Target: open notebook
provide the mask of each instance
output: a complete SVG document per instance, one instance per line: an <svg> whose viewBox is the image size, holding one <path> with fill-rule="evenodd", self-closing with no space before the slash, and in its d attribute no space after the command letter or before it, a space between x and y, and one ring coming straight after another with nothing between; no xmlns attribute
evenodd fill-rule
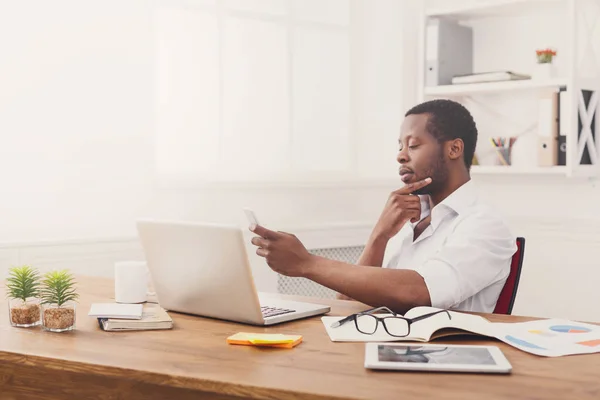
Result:
<svg viewBox="0 0 600 400"><path fill-rule="evenodd" d="M387 341L406 341L427 342L445 336L469 333L478 334L486 336L494 336L491 330L491 323L486 319L480 316L450 311L451 320L446 313L440 313L426 319L413 323L410 330L410 336L403 338L399 338L389 335L380 324L375 333L370 335L364 334L358 331L354 322L348 322L339 327L333 328L333 323L345 317L326 316L321 318L332 341L378 341L382 342ZM435 311L440 309L425 307L418 307L410 310L404 315L407 318L412 318ZM391 314L374 314L382 318Z"/></svg>
<svg viewBox="0 0 600 400"><path fill-rule="evenodd" d="M409 336L405 337L395 337L388 334L380 323L374 334L368 335L358 331L353 321L348 322L338 327L331 327L335 323L345 317L324 316L321 319L331 340L335 342L386 342L395 341L426 342L448 336L470 334L496 338L521 350L541 356L560 356L572 354L600 353L600 326L567 320L559 319L546 319L517 323L494 323L481 316L454 311L449 311L451 318L445 313L440 313L412 324ZM417 307L408 311L404 316L409 319L436 311L441 309L429 307ZM375 314L380 318L390 314Z"/></svg>

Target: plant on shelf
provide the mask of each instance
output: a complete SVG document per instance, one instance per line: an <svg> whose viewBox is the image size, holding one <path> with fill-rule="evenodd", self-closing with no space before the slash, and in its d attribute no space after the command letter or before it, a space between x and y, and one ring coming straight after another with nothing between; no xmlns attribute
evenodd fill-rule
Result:
<svg viewBox="0 0 600 400"><path fill-rule="evenodd" d="M39 292L40 279L38 271L34 268L27 265L22 266L16 266L9 269L9 275L6 281L7 296L9 300L9 310L10 322L12 326L23 327L28 327L40 325L40 303L38 298Z"/></svg>
<svg viewBox="0 0 600 400"><path fill-rule="evenodd" d="M67 270L62 270L58 271L52 271L45 274L41 283L40 294L42 306L42 328L54 332L61 332L75 329L75 321L76 317L75 310L75 302L79 296L76 292L75 287L75 281L71 273Z"/></svg>
<svg viewBox="0 0 600 400"><path fill-rule="evenodd" d="M557 53L556 51L549 48L545 48L547 49L540 49L536 50L536 55L538 64L552 63L553 59L553 57L555 57Z"/></svg>
<svg viewBox="0 0 600 400"><path fill-rule="evenodd" d="M553 60L557 53L554 49L547 48L536 50L536 54L537 62L534 69L533 78L536 79L550 79L554 77L555 73Z"/></svg>

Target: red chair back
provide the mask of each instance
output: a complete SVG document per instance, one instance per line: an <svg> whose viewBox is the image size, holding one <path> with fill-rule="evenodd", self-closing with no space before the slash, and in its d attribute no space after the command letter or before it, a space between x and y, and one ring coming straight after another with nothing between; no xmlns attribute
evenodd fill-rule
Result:
<svg viewBox="0 0 600 400"><path fill-rule="evenodd" d="M525 239L522 237L517 237L517 250L513 256L510 268L510 273L500 294L496 305L494 311L495 314L502 314L511 315L517 292L519 282L523 263L525 246Z"/></svg>

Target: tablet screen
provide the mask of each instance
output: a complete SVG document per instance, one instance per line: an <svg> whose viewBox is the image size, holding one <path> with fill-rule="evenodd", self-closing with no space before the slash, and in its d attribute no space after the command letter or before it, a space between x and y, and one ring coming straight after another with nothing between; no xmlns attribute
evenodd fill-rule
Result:
<svg viewBox="0 0 600 400"><path fill-rule="evenodd" d="M444 345L434 346L379 344L377 348L378 361L390 363L396 362L405 363L449 364L458 365L498 365L487 347L467 347L445 346Z"/></svg>

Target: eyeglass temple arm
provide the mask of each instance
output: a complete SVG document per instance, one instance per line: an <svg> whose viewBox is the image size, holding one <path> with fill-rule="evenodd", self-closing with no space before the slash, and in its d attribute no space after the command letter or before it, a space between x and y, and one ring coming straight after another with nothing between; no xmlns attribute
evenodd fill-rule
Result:
<svg viewBox="0 0 600 400"><path fill-rule="evenodd" d="M367 310L356 314L370 314L379 311L386 311L395 315L399 315L398 314L392 311L392 310L385 306L380 306L382 307L371 308L373 309Z"/></svg>
<svg viewBox="0 0 600 400"><path fill-rule="evenodd" d="M444 313L445 312L448 316L449 319L452 319L451 314L446 310L440 310L438 311L437 311L419 316L411 319L412 322L415 322L432 316L440 313Z"/></svg>

